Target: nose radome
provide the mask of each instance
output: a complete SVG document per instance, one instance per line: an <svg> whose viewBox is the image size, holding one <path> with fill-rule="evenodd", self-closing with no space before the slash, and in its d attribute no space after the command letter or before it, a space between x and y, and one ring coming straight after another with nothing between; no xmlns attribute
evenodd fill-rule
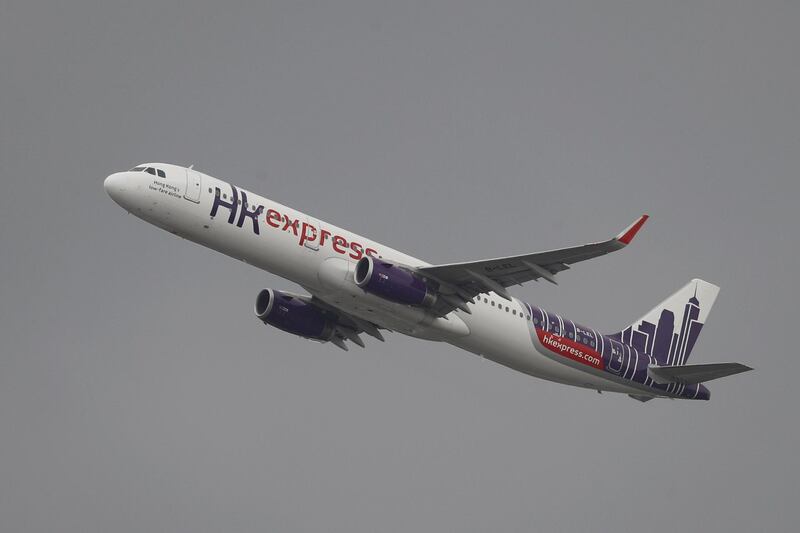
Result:
<svg viewBox="0 0 800 533"><path fill-rule="evenodd" d="M106 192L117 204L126 209L130 209L130 205L134 200L133 195L135 187L128 172L120 172L109 175L104 181L104 188Z"/></svg>
<svg viewBox="0 0 800 533"><path fill-rule="evenodd" d="M115 173L108 176L104 181L104 188L107 194L115 200L115 195L118 195L123 189L123 181L124 179L122 173Z"/></svg>

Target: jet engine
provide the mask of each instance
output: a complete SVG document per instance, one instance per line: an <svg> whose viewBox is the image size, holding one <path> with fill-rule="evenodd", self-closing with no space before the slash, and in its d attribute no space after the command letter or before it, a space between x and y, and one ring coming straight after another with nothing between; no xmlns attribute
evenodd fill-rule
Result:
<svg viewBox="0 0 800 533"><path fill-rule="evenodd" d="M357 263L354 276L354 280L357 286L368 292L390 301L406 305L430 307L436 302L436 293L423 278L404 267L370 256L364 256Z"/></svg>
<svg viewBox="0 0 800 533"><path fill-rule="evenodd" d="M335 330L334 323L326 317L324 312L315 306L300 298L271 289L262 289L257 296L255 307L255 314L263 322L290 333L307 338L323 341L332 340Z"/></svg>

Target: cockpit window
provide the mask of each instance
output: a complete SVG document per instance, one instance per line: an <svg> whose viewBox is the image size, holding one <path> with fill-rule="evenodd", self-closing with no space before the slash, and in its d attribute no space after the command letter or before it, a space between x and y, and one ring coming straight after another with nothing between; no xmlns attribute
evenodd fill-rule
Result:
<svg viewBox="0 0 800 533"><path fill-rule="evenodd" d="M151 167L140 166L134 168L129 171L132 172L146 172L157 176L162 178L166 178L166 174L165 171Z"/></svg>

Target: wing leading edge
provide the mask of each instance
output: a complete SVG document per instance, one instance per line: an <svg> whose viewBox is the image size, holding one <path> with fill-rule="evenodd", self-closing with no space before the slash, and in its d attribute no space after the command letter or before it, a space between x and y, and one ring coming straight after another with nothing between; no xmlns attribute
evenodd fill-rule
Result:
<svg viewBox="0 0 800 533"><path fill-rule="evenodd" d="M567 269L573 264L607 254L621 249L628 245L650 216L644 214L614 237L605 241L541 252L468 262L448 264L417 268L418 273L440 284L440 293L444 296L443 303L437 305L436 311L445 314L455 308L463 308L463 302L471 301L475 295L488 292L494 292L508 300L512 299L504 288L534 280L544 279L556 285L555 275L559 272Z"/></svg>

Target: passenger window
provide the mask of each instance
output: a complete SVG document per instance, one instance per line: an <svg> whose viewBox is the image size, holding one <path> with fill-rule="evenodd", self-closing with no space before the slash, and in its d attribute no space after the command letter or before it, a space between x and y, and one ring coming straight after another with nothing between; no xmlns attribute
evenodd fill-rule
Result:
<svg viewBox="0 0 800 533"><path fill-rule="evenodd" d="M515 317L516 315L516 310L513 310L512 313Z"/></svg>
<svg viewBox="0 0 800 533"><path fill-rule="evenodd" d="M165 173L163 170L157 169L157 175L162 178L166 178Z"/></svg>
<svg viewBox="0 0 800 533"><path fill-rule="evenodd" d="M491 303L491 306L495 307L493 306L495 306L495 302L493 300Z"/></svg>
<svg viewBox="0 0 800 533"><path fill-rule="evenodd" d="M208 192L211 193L213 192L211 187L210 189L209 187Z"/></svg>

